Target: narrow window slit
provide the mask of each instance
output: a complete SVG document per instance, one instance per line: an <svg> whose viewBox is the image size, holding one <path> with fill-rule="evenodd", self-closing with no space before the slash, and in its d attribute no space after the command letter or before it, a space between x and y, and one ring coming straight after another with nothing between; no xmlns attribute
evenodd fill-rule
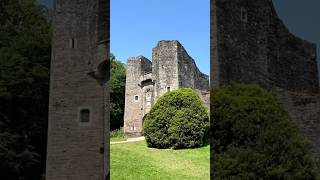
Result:
<svg viewBox="0 0 320 180"><path fill-rule="evenodd" d="M248 18L247 10L245 8L241 8L241 21L246 22L247 22Z"/></svg>
<svg viewBox="0 0 320 180"><path fill-rule="evenodd" d="M139 101L139 96L137 94L134 98L134 99L136 102Z"/></svg>
<svg viewBox="0 0 320 180"><path fill-rule="evenodd" d="M90 110L88 109L81 109L80 112L80 122L82 123L86 123L90 122Z"/></svg>

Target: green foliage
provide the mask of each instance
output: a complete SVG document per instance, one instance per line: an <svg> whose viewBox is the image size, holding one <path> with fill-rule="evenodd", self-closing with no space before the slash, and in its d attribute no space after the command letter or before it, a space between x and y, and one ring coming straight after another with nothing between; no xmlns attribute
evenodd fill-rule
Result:
<svg viewBox="0 0 320 180"><path fill-rule="evenodd" d="M119 61L117 61L115 57L112 53L110 59L111 63L111 67L110 74L111 74L110 81L110 99L111 113L110 111L111 122L110 129L113 130L118 129L123 126L124 109L125 95L125 90L126 72L125 65Z"/></svg>
<svg viewBox="0 0 320 180"><path fill-rule="evenodd" d="M255 85L233 85L214 90L211 97L212 114L213 125L212 123L213 140L214 172L215 179L315 179L316 173L315 165L310 156L309 146L303 138L295 124L287 113L273 96L261 88Z"/></svg>
<svg viewBox="0 0 320 180"><path fill-rule="evenodd" d="M0 140L0 170L2 179L40 179L45 169L46 150L47 128L48 97L49 87L49 69L51 53L51 29L47 15L47 9L39 5L34 0L4 0L0 2Z"/></svg>
<svg viewBox="0 0 320 180"><path fill-rule="evenodd" d="M125 137L123 128L119 128L121 129L117 129L110 132L110 138L120 137L119 138Z"/></svg>
<svg viewBox="0 0 320 180"><path fill-rule="evenodd" d="M160 97L147 115L144 121L144 133L148 147L163 148L190 148L202 146L207 143L209 124L209 120L207 111L197 93L188 88L183 88L169 92Z"/></svg>
<svg viewBox="0 0 320 180"><path fill-rule="evenodd" d="M126 140L126 136L125 136L123 128L122 127L119 129L117 129L110 132L110 140L113 141L122 141Z"/></svg>

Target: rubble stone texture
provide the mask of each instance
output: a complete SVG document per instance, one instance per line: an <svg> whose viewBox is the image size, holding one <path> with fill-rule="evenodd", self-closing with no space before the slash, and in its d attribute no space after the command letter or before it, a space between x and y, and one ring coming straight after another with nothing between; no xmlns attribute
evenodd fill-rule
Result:
<svg viewBox="0 0 320 180"><path fill-rule="evenodd" d="M109 40L107 36L108 32L107 21L109 20L108 13L107 0L86 1L82 0L56 0L54 4L53 35L53 42L51 72L48 134L46 180L92 180L105 179L109 171L109 134L108 130L109 124L109 116L108 105L109 93L106 84L109 78L108 71Z"/></svg>
<svg viewBox="0 0 320 180"><path fill-rule="evenodd" d="M130 137L133 136L141 136L143 132L143 117L150 111L152 104L154 104L158 97L167 92L176 89L186 87L194 89L197 91L200 97L208 108L209 110L209 80L208 76L200 72L196 65L194 60L190 57L182 45L177 41L159 41L156 47L153 49L152 62L143 56L129 58L127 63L126 80L125 106L124 121L124 130L126 135Z"/></svg>
<svg viewBox="0 0 320 180"><path fill-rule="evenodd" d="M316 57L316 45L301 39L291 34L277 15L271 0L211 0L211 61L211 78L213 87L229 84L234 82L241 83L256 83L276 93L284 106L288 111L299 126L304 135L311 143L313 152L316 158L320 158L320 108L319 81Z"/></svg>

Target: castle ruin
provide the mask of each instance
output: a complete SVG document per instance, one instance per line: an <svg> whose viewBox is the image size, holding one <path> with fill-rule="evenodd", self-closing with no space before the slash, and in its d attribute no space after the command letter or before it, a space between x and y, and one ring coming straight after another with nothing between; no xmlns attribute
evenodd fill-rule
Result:
<svg viewBox="0 0 320 180"><path fill-rule="evenodd" d="M109 76L109 31L108 23L109 21L109 4L108 0L92 0L88 1L70 0L54 0L53 27L53 33L50 86L49 114L48 131L46 173L46 180L102 180L108 178L109 170L109 109L108 105L109 93L107 83Z"/></svg>
<svg viewBox="0 0 320 180"><path fill-rule="evenodd" d="M316 57L316 45L297 37L290 33L278 16L274 8L272 0L211 0L211 79L212 88L232 83L256 83L269 90L274 92L299 127L301 131L311 143L313 153L316 158L320 158L320 94L319 81Z"/></svg>
<svg viewBox="0 0 320 180"><path fill-rule="evenodd" d="M208 76L199 71L193 59L188 54L182 45L177 41L160 41L154 49L153 47L152 62L143 56L129 58L127 63L126 78L124 125L124 131L127 136L141 136L143 129L143 117L150 111L152 104L154 104L158 97L167 92L176 89L186 87L191 88L197 91L200 97L209 109L209 80Z"/></svg>

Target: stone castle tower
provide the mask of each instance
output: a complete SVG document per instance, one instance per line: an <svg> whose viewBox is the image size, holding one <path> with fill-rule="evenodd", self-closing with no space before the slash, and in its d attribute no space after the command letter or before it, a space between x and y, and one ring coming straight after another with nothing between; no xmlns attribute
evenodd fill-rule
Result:
<svg viewBox="0 0 320 180"><path fill-rule="evenodd" d="M211 83L213 87L229 84L234 82L243 83L256 83L276 93L284 106L296 122L302 132L311 143L313 152L316 158L320 158L320 94L319 81L316 57L316 45L297 37L290 33L276 13L272 0L211 0Z"/></svg>
<svg viewBox="0 0 320 180"><path fill-rule="evenodd" d="M182 45L177 41L160 41L155 48L153 48L152 62L143 56L129 58L127 63L126 80L125 105L124 120L124 131L127 136L141 136L142 134L143 120L144 116L148 113L158 97L167 92L176 89L186 87L192 88L196 90L204 102L209 108L209 80L208 76L200 72L196 65L194 60L190 57Z"/></svg>
<svg viewBox="0 0 320 180"><path fill-rule="evenodd" d="M106 84L108 80L109 39L108 32L108 17L109 8L107 0L92 0L88 1L70 0L55 0L54 5L52 62L51 68L49 116L48 134L47 157L46 180L90 180L107 179L109 170L109 114L107 105L109 93Z"/></svg>
<svg viewBox="0 0 320 180"><path fill-rule="evenodd" d="M319 82L316 55L316 45L301 39L291 34L277 15L271 0L215 0L216 7L215 24L212 24L215 44L214 62L212 63L215 77L213 77L214 84L228 84L232 82L239 82L250 83L255 82L266 87L271 87L275 86L292 91L305 92L319 92Z"/></svg>

